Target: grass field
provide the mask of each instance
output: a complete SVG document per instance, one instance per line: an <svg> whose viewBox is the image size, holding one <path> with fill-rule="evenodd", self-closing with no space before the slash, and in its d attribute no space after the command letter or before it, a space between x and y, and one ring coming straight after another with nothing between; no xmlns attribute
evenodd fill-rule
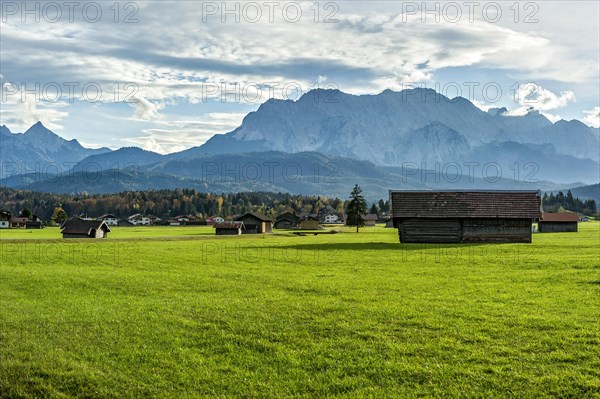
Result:
<svg viewBox="0 0 600 399"><path fill-rule="evenodd" d="M0 398L162 398L231 397L288 398L353 397L600 398L600 222L580 223L580 233L535 234L533 244L440 245L401 245L395 229L365 228L358 235L346 229L340 234L298 237L290 234L215 238L208 227L115 228L107 240L62 240L57 229L0 231Z"/></svg>

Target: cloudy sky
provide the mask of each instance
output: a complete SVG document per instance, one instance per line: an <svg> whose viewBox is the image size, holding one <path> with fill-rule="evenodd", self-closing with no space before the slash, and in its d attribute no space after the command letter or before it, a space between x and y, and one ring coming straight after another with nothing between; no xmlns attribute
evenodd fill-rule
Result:
<svg viewBox="0 0 600 399"><path fill-rule="evenodd" d="M599 126L600 64L599 2L443 2L433 3L380 1L297 2L261 1L254 2L168 1L136 2L2 2L0 21L0 81L2 89L0 124L5 124L14 132L22 132L38 120L65 138L76 138L86 146L137 146L164 153L202 144L212 135L233 130L246 114L271 97L295 99L315 87L336 88L354 94L376 94L386 89L399 90L416 86L431 87L450 97L463 96L483 109L505 106L516 116L534 108L552 120L577 118L592 126Z"/></svg>

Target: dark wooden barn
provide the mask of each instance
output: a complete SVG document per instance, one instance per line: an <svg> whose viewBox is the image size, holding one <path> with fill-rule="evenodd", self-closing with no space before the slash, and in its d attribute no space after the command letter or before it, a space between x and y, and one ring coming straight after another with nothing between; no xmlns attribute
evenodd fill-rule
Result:
<svg viewBox="0 0 600 399"><path fill-rule="evenodd" d="M307 214L309 215L303 215L300 221L299 228L301 230L315 230L319 229L319 218L315 215Z"/></svg>
<svg viewBox="0 0 600 399"><path fill-rule="evenodd" d="M286 212L276 217L274 225L275 229L293 229L298 228L300 221L300 217L290 212Z"/></svg>
<svg viewBox="0 0 600 399"><path fill-rule="evenodd" d="M455 190L453 191L390 191L390 201L394 226L398 228L400 241L404 243L450 243L473 242L517 242L530 243L532 239L531 223L535 219L539 219L541 215L541 201L539 191L497 191Z"/></svg>
<svg viewBox="0 0 600 399"><path fill-rule="evenodd" d="M111 231L106 222L102 220L85 220L78 218L73 218L66 221L61 227L61 232L64 238L106 238L108 233Z"/></svg>
<svg viewBox="0 0 600 399"><path fill-rule="evenodd" d="M33 220L31 221L27 221L25 225L25 228L28 229L42 229L43 227L43 225L41 221L37 220Z"/></svg>
<svg viewBox="0 0 600 399"><path fill-rule="evenodd" d="M223 222L221 223L215 223L214 226L216 235L241 235L244 227L244 222Z"/></svg>
<svg viewBox="0 0 600 399"><path fill-rule="evenodd" d="M273 222L271 219L264 215L259 214L254 212L249 212L235 218L234 221L243 222L244 226L242 229L242 234L255 234L270 233L272 232Z"/></svg>
<svg viewBox="0 0 600 399"><path fill-rule="evenodd" d="M540 233L559 232L577 232L578 228L579 216L574 213L543 213L542 217L538 223L538 229Z"/></svg>

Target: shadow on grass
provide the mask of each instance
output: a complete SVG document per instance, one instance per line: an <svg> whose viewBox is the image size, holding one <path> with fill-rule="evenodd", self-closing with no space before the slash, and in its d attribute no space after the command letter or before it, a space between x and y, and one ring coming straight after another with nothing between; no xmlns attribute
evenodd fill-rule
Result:
<svg viewBox="0 0 600 399"><path fill-rule="evenodd" d="M276 247L285 246L286 249L309 250L343 250L352 251L381 250L411 251L415 250L436 249L446 248L450 250L461 248L470 248L482 246L492 246L503 245L500 243L467 243L445 244L405 244L401 243L373 242L363 243L359 242L353 243L329 243L325 242L323 243L291 244L289 242L284 245L269 245L261 247Z"/></svg>

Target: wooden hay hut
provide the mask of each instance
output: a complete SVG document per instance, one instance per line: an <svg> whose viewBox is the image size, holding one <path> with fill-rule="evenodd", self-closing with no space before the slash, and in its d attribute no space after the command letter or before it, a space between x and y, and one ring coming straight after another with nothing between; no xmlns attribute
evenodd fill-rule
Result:
<svg viewBox="0 0 600 399"><path fill-rule="evenodd" d="M540 233L559 232L577 232L578 228L579 216L575 213L543 213L542 217L538 223L538 230Z"/></svg>
<svg viewBox="0 0 600 399"><path fill-rule="evenodd" d="M393 222L398 228L400 241L404 243L451 243L474 242L517 242L530 243L532 239L531 223L535 219L539 219L541 215L541 203L540 192L531 190L510 191L504 190L488 191L466 190L442 191L392 191L390 193Z"/></svg>
<svg viewBox="0 0 600 399"><path fill-rule="evenodd" d="M243 222L242 234L255 234L270 233L272 232L273 222L271 219L264 215L253 212L249 212L235 218L234 221Z"/></svg>
<svg viewBox="0 0 600 399"><path fill-rule="evenodd" d="M289 212L284 212L286 213L281 214L276 217L274 225L275 229L294 229L299 227L300 221L300 217L293 213Z"/></svg>
<svg viewBox="0 0 600 399"><path fill-rule="evenodd" d="M32 220L34 221L27 221L25 225L25 228L28 229L42 229L43 227L43 225L41 221L37 220Z"/></svg>
<svg viewBox="0 0 600 399"><path fill-rule="evenodd" d="M215 223L214 226L216 235L241 235L244 224L243 222L223 222L221 223Z"/></svg>
<svg viewBox="0 0 600 399"><path fill-rule="evenodd" d="M64 238L106 238L108 233L111 231L106 222L102 220L85 220L78 218L73 218L66 221L61 227L61 232Z"/></svg>
<svg viewBox="0 0 600 399"><path fill-rule="evenodd" d="M378 216L375 214L370 213L363 216L363 220L365 221L365 226L369 227L376 226L376 224L378 220Z"/></svg>
<svg viewBox="0 0 600 399"><path fill-rule="evenodd" d="M319 218L315 215L304 215L301 220L300 222L299 229L302 230L315 230L319 229Z"/></svg>

